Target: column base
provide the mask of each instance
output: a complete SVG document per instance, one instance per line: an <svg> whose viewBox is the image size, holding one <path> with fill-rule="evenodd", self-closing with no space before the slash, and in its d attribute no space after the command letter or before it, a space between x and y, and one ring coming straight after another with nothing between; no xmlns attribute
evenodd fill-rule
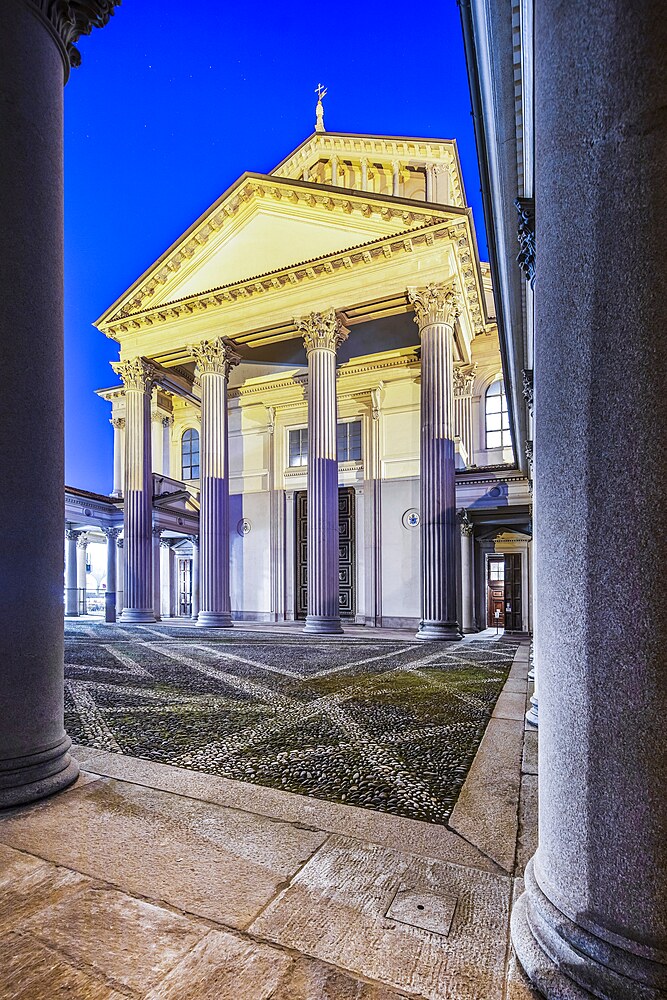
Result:
<svg viewBox="0 0 667 1000"><path fill-rule="evenodd" d="M340 617L334 617L311 615L306 616L304 631L305 634L344 634Z"/></svg>
<svg viewBox="0 0 667 1000"><path fill-rule="evenodd" d="M121 615L121 622L125 624L130 623L153 623L156 621L153 610L124 608Z"/></svg>
<svg viewBox="0 0 667 1000"><path fill-rule="evenodd" d="M457 641L463 639L457 622L442 622L421 620L416 638L429 641Z"/></svg>
<svg viewBox="0 0 667 1000"><path fill-rule="evenodd" d="M526 890L515 903L511 919L511 939L519 961L531 982L549 1000L592 1000L603 997L607 1000L663 1000L667 983L667 968L660 962L636 954L637 942L627 942L635 951L626 950L572 921L547 898L538 885L534 873L534 858L525 869Z"/></svg>
<svg viewBox="0 0 667 1000"><path fill-rule="evenodd" d="M197 626L206 627L233 628L233 623L231 613L227 612L222 613L216 612L200 611L196 622Z"/></svg>
<svg viewBox="0 0 667 1000"><path fill-rule="evenodd" d="M9 808L27 804L49 796L71 785L76 779L79 773L79 765L70 755L71 740L67 735L56 746L42 752L0 761L0 808Z"/></svg>
<svg viewBox="0 0 667 1000"><path fill-rule="evenodd" d="M105 596L105 623L116 623L116 595L112 592L107 592Z"/></svg>
<svg viewBox="0 0 667 1000"><path fill-rule="evenodd" d="M538 727L539 722L538 715L538 699L536 694L533 694L530 699L530 709L525 714L526 722L535 727Z"/></svg>

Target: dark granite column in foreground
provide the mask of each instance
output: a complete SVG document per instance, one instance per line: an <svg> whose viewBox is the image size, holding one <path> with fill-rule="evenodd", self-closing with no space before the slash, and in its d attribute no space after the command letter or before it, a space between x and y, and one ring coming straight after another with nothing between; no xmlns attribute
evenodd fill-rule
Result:
<svg viewBox="0 0 667 1000"><path fill-rule="evenodd" d="M456 511L454 422L453 411L453 326L459 311L459 299L452 284L439 283L407 290L409 298L414 307L421 340L421 414L420 455L422 613L417 638L427 640L459 640L461 635L457 619L456 594L457 548L460 544Z"/></svg>
<svg viewBox="0 0 667 1000"><path fill-rule="evenodd" d="M540 991L549 998L606 998L615 1000L654 1000L667 996L667 639L665 498L667 494L667 297L663 280L667 251L667 70L667 19L663 8L649 1L594 0L584 5L543 0L535 6L537 263L535 348L536 462L536 633L539 668L539 847L526 872L526 891L514 908L511 936L520 962Z"/></svg>
<svg viewBox="0 0 667 1000"><path fill-rule="evenodd" d="M8 498L3 518L4 534L0 555L1 596L0 607L0 806L13 806L49 795L74 781L79 769L68 753L71 742L64 732L63 695L63 532L64 513L63 350L63 83L78 55L72 44L83 32L106 22L114 3L91 0L66 16L67 5L26 0L2 0L0 7L0 220L3 248L0 276L0 461Z"/></svg>

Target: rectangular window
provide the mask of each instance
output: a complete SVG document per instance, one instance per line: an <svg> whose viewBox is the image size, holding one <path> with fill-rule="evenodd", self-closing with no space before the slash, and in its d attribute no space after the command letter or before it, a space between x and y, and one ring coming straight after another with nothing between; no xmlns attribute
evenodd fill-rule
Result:
<svg viewBox="0 0 667 1000"><path fill-rule="evenodd" d="M339 462L346 462L361 461L362 457L361 426L361 421L354 421L350 422L342 422L337 424L337 456Z"/></svg>
<svg viewBox="0 0 667 1000"><path fill-rule="evenodd" d="M289 456L288 461L289 467L307 466L308 436L308 428L294 429L289 431Z"/></svg>

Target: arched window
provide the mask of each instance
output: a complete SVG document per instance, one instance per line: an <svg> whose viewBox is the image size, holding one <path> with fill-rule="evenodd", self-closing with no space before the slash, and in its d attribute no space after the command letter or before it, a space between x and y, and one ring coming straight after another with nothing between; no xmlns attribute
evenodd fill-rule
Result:
<svg viewBox="0 0 667 1000"><path fill-rule="evenodd" d="M487 449L506 447L511 445L508 410L503 379L497 379L487 389L485 399L485 445Z"/></svg>
<svg viewBox="0 0 667 1000"><path fill-rule="evenodd" d="M196 429L190 428L183 433L182 440L182 480L198 479L200 476L200 447L199 434Z"/></svg>

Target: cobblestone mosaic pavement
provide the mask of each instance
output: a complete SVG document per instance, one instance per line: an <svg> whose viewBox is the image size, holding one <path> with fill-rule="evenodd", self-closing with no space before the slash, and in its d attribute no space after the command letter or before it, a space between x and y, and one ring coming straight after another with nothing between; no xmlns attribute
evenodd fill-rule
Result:
<svg viewBox="0 0 667 1000"><path fill-rule="evenodd" d="M232 632L165 625L115 626L67 621L65 628L65 691L66 729L75 743L430 822L445 823L453 807L512 662L517 642L484 640L461 643L417 643L367 638L318 639L235 628Z"/></svg>

